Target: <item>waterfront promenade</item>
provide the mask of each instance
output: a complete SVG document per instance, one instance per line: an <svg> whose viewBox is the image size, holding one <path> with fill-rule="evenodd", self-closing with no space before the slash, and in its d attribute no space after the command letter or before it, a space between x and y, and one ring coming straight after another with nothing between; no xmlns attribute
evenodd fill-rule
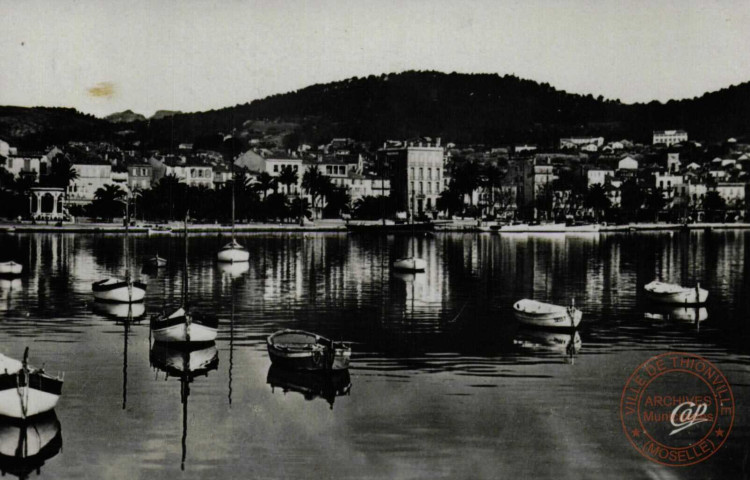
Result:
<svg viewBox="0 0 750 480"><path fill-rule="evenodd" d="M27 222L0 222L0 233L29 233L40 232L83 233L125 233L125 228L121 222L108 223L100 222L85 222L65 223L61 225L40 223L34 224ZM347 222L340 219L322 219L302 225L297 223L259 222L240 224L235 225L235 231L239 233L266 232L345 232ZM683 224L662 222L664 223L634 223L618 225L600 225L599 232L658 231L676 231L686 227L690 230L707 230L750 229L750 223L699 223ZM436 224L435 232L482 232L474 219L441 220ZM182 222L171 222L160 224L140 222L130 228L131 233L142 233L161 234L165 229L178 234L183 230ZM195 223L187 226L189 233L231 233L231 225ZM351 221L357 224L379 224L379 221ZM501 232L511 234L525 233L522 229L511 232ZM529 229L528 233L546 233Z"/></svg>

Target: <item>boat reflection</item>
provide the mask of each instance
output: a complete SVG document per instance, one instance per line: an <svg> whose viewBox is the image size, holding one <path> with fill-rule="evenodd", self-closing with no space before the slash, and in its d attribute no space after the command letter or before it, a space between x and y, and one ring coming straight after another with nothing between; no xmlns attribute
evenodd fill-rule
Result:
<svg viewBox="0 0 750 480"><path fill-rule="evenodd" d="M657 320L669 320L694 323L706 321L708 317L708 311L706 307L688 306L660 305L653 304L647 307L648 311L644 314L645 318Z"/></svg>
<svg viewBox="0 0 750 480"><path fill-rule="evenodd" d="M222 274L227 275L233 278L236 278L241 276L249 270L250 266L249 262L236 262L232 263L228 262L218 262L217 266L219 270Z"/></svg>
<svg viewBox="0 0 750 480"><path fill-rule="evenodd" d="M145 314L145 303L108 303L96 301L92 303L92 310L96 313L103 316L120 320L132 320L141 317Z"/></svg>
<svg viewBox="0 0 750 480"><path fill-rule="evenodd" d="M514 340L514 344L521 349L526 350L540 352L560 353L565 355L571 359L579 352L582 346L582 341L578 331L570 332L562 332L538 330L523 328L518 330Z"/></svg>
<svg viewBox="0 0 750 480"><path fill-rule="evenodd" d="M209 372L218 368L219 361L217 348L214 342L207 346L204 344L200 346L190 345L178 347L156 341L150 351L150 361L152 366L166 373L167 378L171 376L179 378L181 386L180 392L182 408L182 446L181 469L184 470L187 452L187 430L188 402L190 391L190 385L196 377L207 376Z"/></svg>
<svg viewBox="0 0 750 480"><path fill-rule="evenodd" d="M351 388L351 381L349 370L313 371L302 371L286 369L277 365L271 365L268 372L267 381L274 393L275 388L280 388L285 393L290 391L302 394L307 402L319 398L325 399L332 410L336 397L350 394Z"/></svg>
<svg viewBox="0 0 750 480"><path fill-rule="evenodd" d="M22 288L22 282L20 278L0 278L0 311L7 311L11 310L11 300L14 293L20 291Z"/></svg>
<svg viewBox="0 0 750 480"><path fill-rule="evenodd" d="M62 450L62 440L61 425L55 413L52 409L44 414L34 416L24 420L0 416L0 470L3 476L8 473L22 479L28 478L34 470L38 474L47 460L57 455Z"/></svg>

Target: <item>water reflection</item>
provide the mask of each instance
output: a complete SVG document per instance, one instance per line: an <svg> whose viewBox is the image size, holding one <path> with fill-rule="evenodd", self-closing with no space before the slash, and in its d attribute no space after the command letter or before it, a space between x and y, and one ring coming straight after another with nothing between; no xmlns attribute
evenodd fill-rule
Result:
<svg viewBox="0 0 750 480"><path fill-rule="evenodd" d="M92 310L96 313L105 317L118 320L126 320L131 321L141 318L145 314L146 308L144 303L133 303L129 304L123 303L110 303L94 301L92 304Z"/></svg>
<svg viewBox="0 0 750 480"><path fill-rule="evenodd" d="M172 377L178 378L180 382L180 399L182 406L182 446L181 467L184 471L187 454L188 415L188 402L190 394L190 385L198 376L207 376L209 372L218 369L219 362L218 351L214 343L208 346L185 346L180 348L157 342L153 344L149 356L152 366L165 373L167 378Z"/></svg>
<svg viewBox="0 0 750 480"><path fill-rule="evenodd" d="M0 278L0 311L10 311L12 307L12 298L14 295L19 293L23 286L22 282L20 278L15 278L11 279L7 278Z"/></svg>
<svg viewBox="0 0 750 480"><path fill-rule="evenodd" d="M271 365L266 376L273 393L275 388L280 388L285 394L290 391L302 394L307 402L321 397L333 408L336 397L350 394L351 388L351 382L349 370L314 371L298 371L283 368L277 365Z"/></svg>
<svg viewBox="0 0 750 480"><path fill-rule="evenodd" d="M644 314L646 318L659 320L687 322L692 323L702 322L708 319L708 311L706 307L686 306L662 305L658 305L654 304L647 307L647 312Z"/></svg>
<svg viewBox="0 0 750 480"><path fill-rule="evenodd" d="M62 439L61 426L54 410L24 420L5 417L0 417L0 472L4 475L8 473L22 479L27 479L35 470L38 475L46 461L56 456L62 450Z"/></svg>
<svg viewBox="0 0 750 480"><path fill-rule="evenodd" d="M523 350L535 352L549 352L557 354L562 354L567 359L571 361L581 349L582 345L582 340L578 331L572 332L557 332L520 328L514 339L514 344Z"/></svg>

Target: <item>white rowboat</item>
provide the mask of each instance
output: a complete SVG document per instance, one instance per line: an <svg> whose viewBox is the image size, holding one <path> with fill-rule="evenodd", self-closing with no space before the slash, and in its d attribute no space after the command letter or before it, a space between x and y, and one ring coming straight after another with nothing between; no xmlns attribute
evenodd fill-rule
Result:
<svg viewBox="0 0 750 480"><path fill-rule="evenodd" d="M645 293L651 300L662 303L677 304L700 304L706 302L708 295L708 291L700 288L699 284L693 288L657 281L652 281L644 286Z"/></svg>
<svg viewBox="0 0 750 480"><path fill-rule="evenodd" d="M219 262L235 263L242 262L249 262L249 252L236 241L233 240L226 245L218 252L217 257Z"/></svg>
<svg viewBox="0 0 750 480"><path fill-rule="evenodd" d="M515 316L519 322L531 326L549 328L576 328L580 323L582 316L581 311L572 306L568 307L545 303L529 299L523 299L516 302L513 306Z"/></svg>
<svg viewBox="0 0 750 480"><path fill-rule="evenodd" d="M214 341L217 337L218 323L218 319L204 316L186 313L185 309L181 307L175 310L170 314L162 314L152 317L150 326L154 340L157 342L172 343L205 343Z"/></svg>
<svg viewBox="0 0 750 480"><path fill-rule="evenodd" d="M61 378L53 377L47 374L41 369L37 369L28 365L25 360L28 354L28 348L25 353L23 362L10 358L0 354L0 415L15 418L26 418L52 410L56 405L60 396L63 382Z"/></svg>
<svg viewBox="0 0 750 480"><path fill-rule="evenodd" d="M130 282L130 285L127 281L113 278L103 280L92 283L93 296L97 300L106 302L129 303L140 302L144 299L146 291L146 285L141 282Z"/></svg>

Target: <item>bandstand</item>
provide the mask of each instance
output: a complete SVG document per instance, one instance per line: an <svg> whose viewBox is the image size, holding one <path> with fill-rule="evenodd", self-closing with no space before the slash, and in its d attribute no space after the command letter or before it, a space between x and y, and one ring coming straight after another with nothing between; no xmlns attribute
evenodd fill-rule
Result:
<svg viewBox="0 0 750 480"><path fill-rule="evenodd" d="M29 199L30 217L35 220L63 220L67 213L65 207L65 192L63 188L47 187L35 187L31 189Z"/></svg>

